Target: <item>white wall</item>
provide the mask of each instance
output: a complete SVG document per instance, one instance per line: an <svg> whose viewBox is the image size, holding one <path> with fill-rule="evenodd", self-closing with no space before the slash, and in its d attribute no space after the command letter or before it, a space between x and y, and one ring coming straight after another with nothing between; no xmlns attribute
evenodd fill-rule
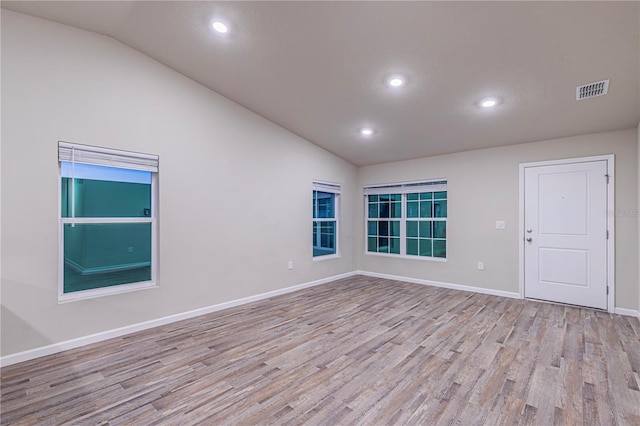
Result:
<svg viewBox="0 0 640 426"><path fill-rule="evenodd" d="M354 231L357 168L109 37L2 10L2 290L2 356L66 340L316 280L355 270ZM58 140L157 154L160 158L159 191L159 288L63 304L57 304L58 240ZM312 262L311 185L314 179L342 183L341 258ZM294 270L286 270L289 259L294 260Z"/></svg>
<svg viewBox="0 0 640 426"><path fill-rule="evenodd" d="M637 162L638 188L638 203L636 213L638 217L638 253L639 251L638 265L640 265L640 121L636 130L637 140L637 155L638 153ZM640 312L640 273L639 271L638 290L638 309Z"/></svg>
<svg viewBox="0 0 640 426"><path fill-rule="evenodd" d="M402 259L366 254L364 242L364 203L361 196L358 219L358 266L360 270L509 292L519 293L518 251L519 163L607 154L615 154L616 180L616 212L629 212L637 210L638 193L636 128L627 130L552 140L362 167L358 169L358 190L365 185L437 178L448 178L448 261L444 262L417 259ZM638 222L634 215L619 213L616 218L616 307L638 309ZM506 230L495 230L495 220L506 220ZM484 261L486 269L482 272L477 269L477 261Z"/></svg>

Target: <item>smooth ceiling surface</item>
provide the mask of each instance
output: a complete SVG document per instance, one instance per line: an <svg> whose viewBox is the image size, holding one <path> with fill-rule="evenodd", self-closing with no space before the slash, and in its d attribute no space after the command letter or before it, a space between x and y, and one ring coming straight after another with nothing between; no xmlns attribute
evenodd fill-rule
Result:
<svg viewBox="0 0 640 426"><path fill-rule="evenodd" d="M358 166L573 135L636 127L640 118L640 2L225 2L3 2L1 7L111 36ZM576 102L575 86L610 78L609 95ZM222 17L233 25L232 36L221 39L209 29L211 18ZM383 84L386 76L400 72L408 77L407 86L395 91ZM490 110L482 110L476 103L485 96L499 96L501 104ZM378 132L367 139L356 132L368 124Z"/></svg>

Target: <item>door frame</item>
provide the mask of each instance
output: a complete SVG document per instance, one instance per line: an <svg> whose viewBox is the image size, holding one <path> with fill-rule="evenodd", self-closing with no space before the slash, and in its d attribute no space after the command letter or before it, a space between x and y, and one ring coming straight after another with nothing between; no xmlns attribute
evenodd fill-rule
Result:
<svg viewBox="0 0 640 426"><path fill-rule="evenodd" d="M615 156L612 154L595 156L563 159L546 161L522 163L519 164L519 226L518 231L519 245L519 288L520 298L524 298L525 273L524 269L525 253L525 223L524 219L525 207L524 203L525 199L524 195L525 189L525 168L555 165L560 165L598 161L607 161L607 173L609 177L609 184L607 188L607 205L605 214L607 215L607 228L609 233L609 237L607 241L607 282L608 288L607 311L611 313L615 312L615 203Z"/></svg>

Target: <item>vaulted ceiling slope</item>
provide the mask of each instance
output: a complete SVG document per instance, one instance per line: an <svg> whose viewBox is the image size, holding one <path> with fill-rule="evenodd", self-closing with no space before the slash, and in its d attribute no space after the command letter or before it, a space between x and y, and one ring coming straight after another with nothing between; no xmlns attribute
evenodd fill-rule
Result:
<svg viewBox="0 0 640 426"><path fill-rule="evenodd" d="M640 2L168 2L54 2L3 1L1 7L111 36L276 123L358 166L624 128L636 127L640 118ZM609 78L609 94L576 102L576 86ZM224 19L232 30L223 37L211 30L211 19ZM406 85L395 89L385 85L385 78L396 73L406 76ZM494 108L482 108L477 104L486 96L496 97L499 103ZM357 131L368 125L375 131L368 137Z"/></svg>

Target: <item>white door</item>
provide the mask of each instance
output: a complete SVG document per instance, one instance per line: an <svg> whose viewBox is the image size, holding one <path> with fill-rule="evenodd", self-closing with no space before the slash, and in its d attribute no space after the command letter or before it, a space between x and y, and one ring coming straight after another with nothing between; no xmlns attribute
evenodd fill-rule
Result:
<svg viewBox="0 0 640 426"><path fill-rule="evenodd" d="M524 281L525 297L603 309L607 309L607 184L607 160L552 165L524 167Z"/></svg>

